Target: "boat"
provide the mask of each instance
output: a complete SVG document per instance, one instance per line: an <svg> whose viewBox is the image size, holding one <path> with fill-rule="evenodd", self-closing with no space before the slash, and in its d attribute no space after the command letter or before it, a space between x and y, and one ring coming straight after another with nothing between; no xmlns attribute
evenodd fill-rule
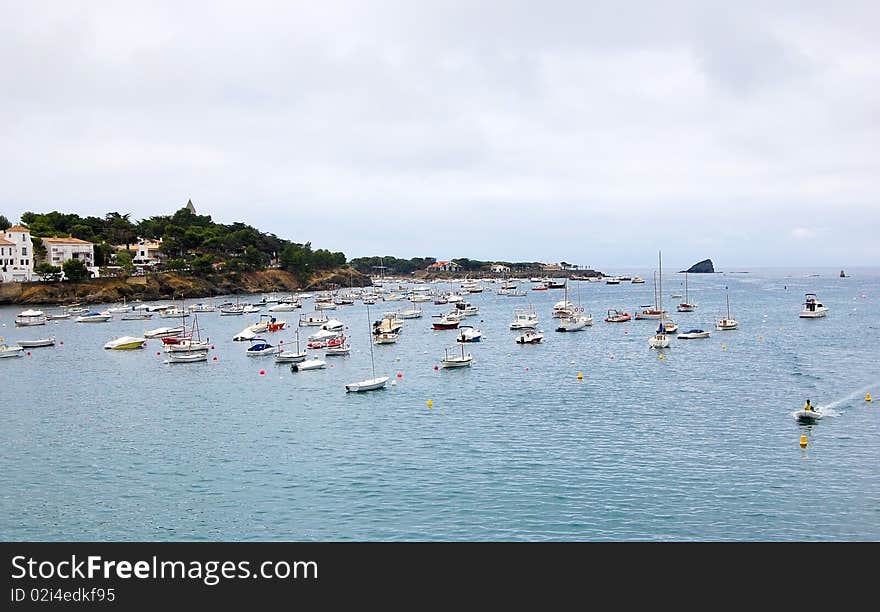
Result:
<svg viewBox="0 0 880 612"><path fill-rule="evenodd" d="M105 312L89 312L78 317L74 320L77 322L88 323L103 322L107 322L113 319L113 315Z"/></svg>
<svg viewBox="0 0 880 612"><path fill-rule="evenodd" d="M546 285L547 289L562 289L567 287L567 283L565 280L559 281L551 280Z"/></svg>
<svg viewBox="0 0 880 612"><path fill-rule="evenodd" d="M452 368L467 367L472 364L472 357L471 353L465 353L464 346L462 343L460 346L461 351L460 355L455 354L455 347L445 349L445 357L442 359L440 364L442 368ZM454 351L452 355L450 355L450 350Z"/></svg>
<svg viewBox="0 0 880 612"><path fill-rule="evenodd" d="M197 313L194 313L192 327L188 334L177 337L167 336L162 338L163 345L165 345L165 351L170 353L207 352L210 347L210 339L202 340L198 324Z"/></svg>
<svg viewBox="0 0 880 612"><path fill-rule="evenodd" d="M481 331L469 325L463 325L459 327L460 332L456 338L456 342L463 343L480 342L482 337Z"/></svg>
<svg viewBox="0 0 880 612"><path fill-rule="evenodd" d="M69 312L64 312L62 313L55 313L46 315L47 321L58 320L65 320L70 319L71 315Z"/></svg>
<svg viewBox="0 0 880 612"><path fill-rule="evenodd" d="M256 337L252 339L252 345L244 352L249 356L259 356L274 355L279 352L279 349L262 338Z"/></svg>
<svg viewBox="0 0 880 612"><path fill-rule="evenodd" d="M240 304L231 305L221 306L220 311L220 316L239 316L245 314L245 306Z"/></svg>
<svg viewBox="0 0 880 612"><path fill-rule="evenodd" d="M41 347L54 346L55 342L55 337L49 337L47 338L43 338L31 340L20 340L17 344L23 348L36 348Z"/></svg>
<svg viewBox="0 0 880 612"><path fill-rule="evenodd" d="M301 362L291 363L291 371L296 372L314 370L326 368L326 362L320 359L315 358L313 359L307 359Z"/></svg>
<svg viewBox="0 0 880 612"><path fill-rule="evenodd" d="M670 340L667 334L665 322L665 313L662 309L662 254L658 251L659 271L659 286L657 292L658 305L657 309L660 313L660 321L657 329L654 335L649 338L649 346L653 349L664 349L670 347Z"/></svg>
<svg viewBox="0 0 880 612"><path fill-rule="evenodd" d="M23 347L16 345L11 346L4 344L0 344L0 358L17 357L22 357L24 354Z"/></svg>
<svg viewBox="0 0 880 612"><path fill-rule="evenodd" d="M631 320L631 315L627 312L622 312L615 309L609 309L604 320L605 322L612 323L617 323L626 322Z"/></svg>
<svg viewBox="0 0 880 612"><path fill-rule="evenodd" d="M372 337L369 346L370 346L370 354L372 374L372 378L361 381L348 384L345 385L346 392L362 392L380 389L384 388L388 380L388 376L383 376L377 377L375 371L374 355L372 347ZM370 322L369 306L367 306L367 320L369 326ZM372 328L370 328L370 334L373 335Z"/></svg>
<svg viewBox="0 0 880 612"><path fill-rule="evenodd" d="M189 306L189 310L194 313L198 313L215 312L217 309L214 304L197 303Z"/></svg>
<svg viewBox="0 0 880 612"><path fill-rule="evenodd" d="M252 304L245 304L242 310L244 314L250 314L259 312L263 307Z"/></svg>
<svg viewBox="0 0 880 612"><path fill-rule="evenodd" d="M39 310L28 309L28 310L23 311L15 318L14 322L15 326L20 327L44 325L46 324L48 319L43 311Z"/></svg>
<svg viewBox="0 0 880 612"><path fill-rule="evenodd" d="M676 334L678 330L678 325L674 321L670 319L664 318L662 324L664 330L666 334Z"/></svg>
<svg viewBox="0 0 880 612"><path fill-rule="evenodd" d="M549 289L549 287L545 284L544 284L536 286L531 288L534 291L545 291Z"/></svg>
<svg viewBox="0 0 880 612"><path fill-rule="evenodd" d="M389 344L396 343L400 334L393 332L381 332L374 335L374 344Z"/></svg>
<svg viewBox="0 0 880 612"><path fill-rule="evenodd" d="M181 308L175 306L166 309L161 312L160 315L161 318L186 318L190 314Z"/></svg>
<svg viewBox="0 0 880 612"><path fill-rule="evenodd" d="M461 321L460 317L451 313L441 315L439 319L432 322L432 328L435 330L444 330L457 329Z"/></svg>
<svg viewBox="0 0 880 612"><path fill-rule="evenodd" d="M325 356L329 357L332 356L346 356L350 354L351 348L350 344L342 344L338 346L331 346L326 348L325 352Z"/></svg>
<svg viewBox="0 0 880 612"><path fill-rule="evenodd" d="M566 286L564 300L554 305L553 316L562 318L556 328L556 332L571 332L580 331L593 324L593 319L592 314L588 315L583 315L583 308L568 301L567 296L567 288ZM565 313L563 316L557 313ZM578 294L580 289L578 286Z"/></svg>
<svg viewBox="0 0 880 612"><path fill-rule="evenodd" d="M418 318L422 317L423 313L422 309L415 306L415 301L411 300L413 307L409 309L404 310L399 313L400 319L411 319Z"/></svg>
<svg viewBox="0 0 880 612"><path fill-rule="evenodd" d="M276 363L298 363L304 361L307 357L307 351L302 351L300 348L300 332L297 327L296 336L296 350L294 351L283 350L275 354L274 358Z"/></svg>
<svg viewBox="0 0 880 612"><path fill-rule="evenodd" d="M183 325L172 327L161 327L145 331L143 335L146 338L161 338L179 336L184 333L185 329Z"/></svg>
<svg viewBox="0 0 880 612"><path fill-rule="evenodd" d="M608 277L606 280L606 284L609 285L619 285L621 281L618 277Z"/></svg>
<svg viewBox="0 0 880 612"><path fill-rule="evenodd" d="M134 307L125 303L125 299L123 297L123 304L114 306L107 309L107 312L112 313L124 313L133 311Z"/></svg>
<svg viewBox="0 0 880 612"><path fill-rule="evenodd" d="M820 420L824 417L824 413L812 406L808 399L804 407L792 413L793 417L799 422L809 424Z"/></svg>
<svg viewBox="0 0 880 612"><path fill-rule="evenodd" d="M321 326L321 330L337 332L344 330L344 323L336 319L330 319Z"/></svg>
<svg viewBox="0 0 880 612"><path fill-rule="evenodd" d="M721 318L716 321L716 330L721 331L736 330L738 327L738 321L731 318L730 314L729 293L727 296L727 314L726 318Z"/></svg>
<svg viewBox="0 0 880 612"><path fill-rule="evenodd" d="M691 329L686 332L677 334L677 339L702 339L710 337L710 332L699 329Z"/></svg>
<svg viewBox="0 0 880 612"><path fill-rule="evenodd" d="M193 350L191 351L173 352L169 353L165 362L166 364L175 363L186 363L203 362L208 360L208 350Z"/></svg>
<svg viewBox="0 0 880 612"><path fill-rule="evenodd" d="M538 331L528 331L523 334L517 337L515 341L518 344L538 344L543 340L544 336L542 332Z"/></svg>
<svg viewBox="0 0 880 612"><path fill-rule="evenodd" d="M631 284L644 284L646 281L642 278L638 276L636 276L631 279Z"/></svg>
<svg viewBox="0 0 880 612"><path fill-rule="evenodd" d="M829 310L829 308L825 306L818 300L816 294L812 293L807 293L805 296L804 308L799 315L800 318L821 318L826 316Z"/></svg>
<svg viewBox="0 0 880 612"><path fill-rule="evenodd" d="M268 312L288 312L293 311L299 308L302 308L302 304L298 302L280 302L268 308Z"/></svg>
<svg viewBox="0 0 880 612"><path fill-rule="evenodd" d="M694 304L689 301L688 290L688 274L689 273L685 272L685 296L684 301L678 304L677 309L678 312L693 312L696 308L696 304Z"/></svg>
<svg viewBox="0 0 880 612"><path fill-rule="evenodd" d="M845 278L847 277L844 270L841 270L839 276L841 278Z"/></svg>
<svg viewBox="0 0 880 612"><path fill-rule="evenodd" d="M145 348L147 338L144 337L122 336L109 341L104 345L104 349L113 350L131 350Z"/></svg>
<svg viewBox="0 0 880 612"><path fill-rule="evenodd" d="M125 321L130 320L152 320L153 313L146 312L140 311L132 311L126 313L121 316L121 320Z"/></svg>
<svg viewBox="0 0 880 612"><path fill-rule="evenodd" d="M516 309L514 312L514 320L509 324L509 329L513 330L528 329L535 329L539 322L537 313L531 308L527 309Z"/></svg>
<svg viewBox="0 0 880 612"><path fill-rule="evenodd" d="M555 318L566 318L571 317L574 313L574 305L572 302L568 301L567 298L563 300L555 303L551 312L551 316Z"/></svg>
<svg viewBox="0 0 880 612"><path fill-rule="evenodd" d="M299 321L299 326L321 326L328 322L328 318L326 314L321 312L317 312L301 315Z"/></svg>
<svg viewBox="0 0 880 612"><path fill-rule="evenodd" d="M471 304L467 302L457 302L455 306L454 314L460 317L465 317L476 316L479 312L479 307Z"/></svg>

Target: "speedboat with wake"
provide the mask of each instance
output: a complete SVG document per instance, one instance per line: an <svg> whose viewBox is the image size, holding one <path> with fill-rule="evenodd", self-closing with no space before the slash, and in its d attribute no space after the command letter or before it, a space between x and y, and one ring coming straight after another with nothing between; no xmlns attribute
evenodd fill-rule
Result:
<svg viewBox="0 0 880 612"><path fill-rule="evenodd" d="M793 413L794 418L801 423L813 423L824 418L824 413L810 404L809 400L807 400L806 405L801 409Z"/></svg>

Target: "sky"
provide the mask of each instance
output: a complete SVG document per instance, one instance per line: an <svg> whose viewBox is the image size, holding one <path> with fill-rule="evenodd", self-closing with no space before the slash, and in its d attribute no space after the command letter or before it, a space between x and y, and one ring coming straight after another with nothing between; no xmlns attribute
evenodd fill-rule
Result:
<svg viewBox="0 0 880 612"><path fill-rule="evenodd" d="M709 257L720 270L776 265L830 266L877 265L880 253L880 2L732 2L441 1L53 2L0 0L0 212L15 222L22 212L130 213L133 219L172 213L188 201L221 223L241 221L284 238L356 256L374 255L574 263L602 267L653 266L661 249L665 266L680 268Z"/></svg>

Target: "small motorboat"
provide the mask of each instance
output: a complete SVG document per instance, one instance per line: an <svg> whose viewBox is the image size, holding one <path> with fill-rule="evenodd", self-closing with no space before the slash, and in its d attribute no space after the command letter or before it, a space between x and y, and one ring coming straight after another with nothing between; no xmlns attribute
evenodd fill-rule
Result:
<svg viewBox="0 0 880 612"><path fill-rule="evenodd" d="M673 334L677 333L678 329L677 324L670 320L665 320L662 324L664 332L667 334Z"/></svg>
<svg viewBox="0 0 880 612"><path fill-rule="evenodd" d="M48 337L50 338L45 338L30 340L21 340L17 344L23 348L32 348L52 346L55 344L55 337Z"/></svg>
<svg viewBox="0 0 880 612"><path fill-rule="evenodd" d="M442 316L431 324L434 330L445 330L456 329L459 327L461 320L458 316L451 314L442 315Z"/></svg>
<svg viewBox="0 0 880 612"><path fill-rule="evenodd" d="M145 331L143 335L146 338L156 338L173 337L178 336L184 333L184 326L171 327L161 327Z"/></svg>
<svg viewBox="0 0 880 612"><path fill-rule="evenodd" d="M592 315L582 315L572 314L571 316L561 319L559 324L556 328L556 332L571 332L580 331L593 324L593 319Z"/></svg>
<svg viewBox="0 0 880 612"><path fill-rule="evenodd" d="M457 342L461 343L480 342L482 335L480 330L468 325L469 326L460 326L460 332L456 339Z"/></svg>
<svg viewBox="0 0 880 612"><path fill-rule="evenodd" d="M381 388L385 388L388 379L387 375L349 384L345 385L346 392L361 392L380 389Z"/></svg>
<svg viewBox="0 0 880 612"><path fill-rule="evenodd" d="M374 335L374 343L378 345L383 344L389 344L396 343L400 334L393 332L382 332Z"/></svg>
<svg viewBox="0 0 880 612"><path fill-rule="evenodd" d="M248 356L259 356L274 355L279 352L279 349L262 338L254 337L251 346L245 351Z"/></svg>
<svg viewBox="0 0 880 612"><path fill-rule="evenodd" d="M113 316L111 313L103 312L89 312L78 317L74 320L77 322L88 323L103 322L107 322L112 320Z"/></svg>
<svg viewBox="0 0 880 612"><path fill-rule="evenodd" d="M103 349L114 350L131 350L144 348L146 344L146 338L142 337L122 336L106 342Z"/></svg>
<svg viewBox="0 0 880 612"><path fill-rule="evenodd" d="M319 359L308 359L301 362L291 364L291 371L294 372L322 369L326 368L326 362Z"/></svg>
<svg viewBox="0 0 880 612"><path fill-rule="evenodd" d="M544 336L542 332L538 331L527 331L527 332L519 336L515 340L517 344L538 344L543 340Z"/></svg>
<svg viewBox="0 0 880 612"><path fill-rule="evenodd" d="M800 423L813 423L823 418L825 414L811 406L809 408L805 407L793 413L793 417Z"/></svg>
<svg viewBox="0 0 880 612"><path fill-rule="evenodd" d="M636 276L632 278L630 282L633 284L643 284L647 281L638 276Z"/></svg>
<svg viewBox="0 0 880 612"><path fill-rule="evenodd" d="M17 345L9 346L4 344L0 344L0 358L15 357L22 357L24 353L23 351L23 347Z"/></svg>
<svg viewBox="0 0 880 612"><path fill-rule="evenodd" d="M126 313L121 316L121 320L125 321L130 320L148 320L152 319L153 313L145 312L142 311L138 312L131 311Z"/></svg>
<svg viewBox="0 0 880 612"><path fill-rule="evenodd" d="M57 320L67 320L71 318L71 314L67 312L63 313L45 315L48 321Z"/></svg>
<svg viewBox="0 0 880 612"><path fill-rule="evenodd" d="M677 334L677 339L702 339L710 337L710 332L699 329L691 329L686 332Z"/></svg>
<svg viewBox="0 0 880 612"><path fill-rule="evenodd" d="M605 318L604 321L610 323L617 323L626 322L631 320L631 315L626 312L622 312L615 309L609 309Z"/></svg>
<svg viewBox="0 0 880 612"><path fill-rule="evenodd" d="M533 310L517 309L514 313L514 320L509 324L509 329L513 330L528 329L535 329L538 324L538 316Z"/></svg>
<svg viewBox="0 0 880 612"><path fill-rule="evenodd" d="M804 308L799 315L800 318L821 318L826 316L829 310L829 308L825 306L818 300L816 294L812 293L807 293L805 296Z"/></svg>
<svg viewBox="0 0 880 612"><path fill-rule="evenodd" d="M14 323L16 327L32 326L45 325L47 322L47 318L43 311L30 309L22 312L15 318Z"/></svg>

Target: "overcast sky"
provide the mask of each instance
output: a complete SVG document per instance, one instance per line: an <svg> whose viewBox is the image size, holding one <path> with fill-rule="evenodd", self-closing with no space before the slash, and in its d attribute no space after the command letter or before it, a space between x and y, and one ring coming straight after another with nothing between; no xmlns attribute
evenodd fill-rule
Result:
<svg viewBox="0 0 880 612"><path fill-rule="evenodd" d="M0 211L14 222L22 212L130 213L134 219L173 212L191 197L198 211L220 222L242 221L289 239L360 256L375 254L571 262L603 267L654 266L659 248L672 269L710 256L721 269L767 265L845 266L880 262L880 2L598 2L580 1L222 2L49 2L0 0L0 143Z"/></svg>

